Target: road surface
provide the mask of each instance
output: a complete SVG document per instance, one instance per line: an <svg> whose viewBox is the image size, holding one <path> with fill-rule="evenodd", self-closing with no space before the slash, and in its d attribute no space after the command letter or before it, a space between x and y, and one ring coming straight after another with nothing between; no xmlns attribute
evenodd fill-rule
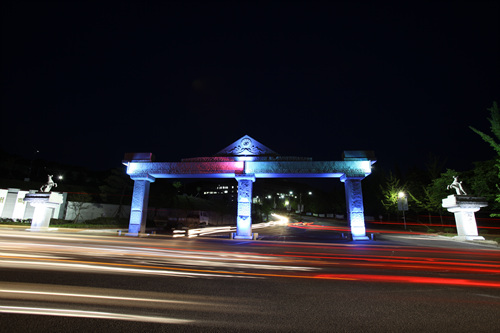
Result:
<svg viewBox="0 0 500 333"><path fill-rule="evenodd" d="M5 332L119 332L130 331L153 332L449 332L490 332L498 330L500 317L500 252L498 247L481 244L467 244L418 235L388 235L374 241L355 242L322 232L319 240L310 235L319 232L289 225L268 225L258 230L262 240L251 241L233 240L225 238L174 238L170 236L131 237L53 232L39 233L2 228L0 236L0 325Z"/></svg>

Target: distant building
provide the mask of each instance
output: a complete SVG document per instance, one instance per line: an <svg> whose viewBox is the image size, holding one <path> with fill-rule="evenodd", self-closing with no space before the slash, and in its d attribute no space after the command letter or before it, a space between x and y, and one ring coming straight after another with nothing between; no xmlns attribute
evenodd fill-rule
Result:
<svg viewBox="0 0 500 333"><path fill-rule="evenodd" d="M237 198L237 184L232 185L228 184L217 184L211 185L207 184L202 188L201 192L204 198L209 199L220 200L230 202L236 202Z"/></svg>

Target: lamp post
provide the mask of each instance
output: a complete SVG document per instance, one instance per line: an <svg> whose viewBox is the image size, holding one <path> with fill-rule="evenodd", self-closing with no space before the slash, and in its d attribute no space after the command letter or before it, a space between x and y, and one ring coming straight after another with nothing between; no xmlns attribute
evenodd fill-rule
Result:
<svg viewBox="0 0 500 333"><path fill-rule="evenodd" d="M302 215L303 211L304 211L302 201L302 193L300 193L299 196L299 207L298 209L300 214Z"/></svg>
<svg viewBox="0 0 500 333"><path fill-rule="evenodd" d="M28 178L27 176L24 180L28 182L31 180L31 175L32 171L33 163L36 157L36 156L39 152L39 150L37 149L34 150L33 156L31 160L29 169L28 174Z"/></svg>
<svg viewBox="0 0 500 333"><path fill-rule="evenodd" d="M398 210L402 211L403 213L404 228L406 231L406 226L405 213L408 209L408 203L407 198L405 193L401 191L398 195Z"/></svg>
<svg viewBox="0 0 500 333"><path fill-rule="evenodd" d="M297 209L301 212L299 213L303 213L304 211L304 206L302 202L302 193L299 193L299 209ZM312 195L312 192L310 191L309 190L308 195Z"/></svg>

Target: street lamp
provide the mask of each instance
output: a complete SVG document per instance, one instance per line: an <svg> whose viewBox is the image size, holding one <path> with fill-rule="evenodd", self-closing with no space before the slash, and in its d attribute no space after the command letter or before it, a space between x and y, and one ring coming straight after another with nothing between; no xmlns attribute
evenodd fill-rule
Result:
<svg viewBox="0 0 500 333"><path fill-rule="evenodd" d="M30 181L32 171L33 163L36 157L36 156L39 152L38 148L37 150L36 148L33 154L33 156L31 160L29 169L28 173L28 177L25 178L25 181Z"/></svg>
<svg viewBox="0 0 500 333"><path fill-rule="evenodd" d="M299 193L299 202L298 211L301 213L305 212L304 211L304 206L302 202L302 193ZM312 195L312 192L310 191L309 190L308 195ZM297 198L297 196L294 197Z"/></svg>
<svg viewBox="0 0 500 333"><path fill-rule="evenodd" d="M404 229L406 230L406 226L405 213L408 209L408 203L407 198L405 193L401 191L401 192L398 193L398 210L403 212Z"/></svg>

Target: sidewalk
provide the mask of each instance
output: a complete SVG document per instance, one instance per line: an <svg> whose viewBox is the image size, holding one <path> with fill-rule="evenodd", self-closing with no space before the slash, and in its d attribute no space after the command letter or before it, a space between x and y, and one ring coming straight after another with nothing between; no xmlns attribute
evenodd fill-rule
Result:
<svg viewBox="0 0 500 333"><path fill-rule="evenodd" d="M466 248L467 249L479 249L500 250L500 245L495 241L491 241L487 240L483 241L462 241L454 239L451 237L429 234L414 235L400 234L384 234L383 232L379 234L379 239L397 243L402 243L406 245L424 246L441 247Z"/></svg>

